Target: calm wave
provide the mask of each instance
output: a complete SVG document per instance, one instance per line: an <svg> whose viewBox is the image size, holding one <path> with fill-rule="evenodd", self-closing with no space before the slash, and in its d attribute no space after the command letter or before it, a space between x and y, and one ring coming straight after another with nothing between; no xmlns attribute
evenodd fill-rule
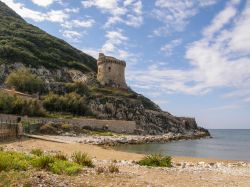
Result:
<svg viewBox="0 0 250 187"><path fill-rule="evenodd" d="M153 153L160 153L165 155L178 156L198 157L235 160L250 160L250 129L244 130L243 129L237 130L233 130L229 129L225 130L209 130L213 138L211 139L189 140L160 144L155 143L153 144L129 145L120 145L116 147L116 149L124 151L140 153L148 154Z"/></svg>

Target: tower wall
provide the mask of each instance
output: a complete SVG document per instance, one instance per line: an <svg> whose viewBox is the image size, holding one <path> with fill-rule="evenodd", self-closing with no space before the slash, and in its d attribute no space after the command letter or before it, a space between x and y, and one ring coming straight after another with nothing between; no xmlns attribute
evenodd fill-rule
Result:
<svg viewBox="0 0 250 187"><path fill-rule="evenodd" d="M125 79L125 69L126 65L125 61L123 61L116 59L112 57L104 56L105 55L101 53L97 62L98 68L97 80L101 83L101 85L114 87L123 88L127 88L126 82Z"/></svg>

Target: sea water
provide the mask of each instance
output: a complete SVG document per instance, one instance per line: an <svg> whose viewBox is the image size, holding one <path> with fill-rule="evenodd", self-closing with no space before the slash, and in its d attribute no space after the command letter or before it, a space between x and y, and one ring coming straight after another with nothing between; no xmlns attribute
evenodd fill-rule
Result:
<svg viewBox="0 0 250 187"><path fill-rule="evenodd" d="M159 153L163 155L178 156L183 156L203 158L225 159L230 160L250 160L250 129L223 129L217 130L219 129L209 130L213 138L206 139L190 140L184 140L166 143L156 143L133 145L127 144L118 146L114 149L130 152L141 153L146 154Z"/></svg>

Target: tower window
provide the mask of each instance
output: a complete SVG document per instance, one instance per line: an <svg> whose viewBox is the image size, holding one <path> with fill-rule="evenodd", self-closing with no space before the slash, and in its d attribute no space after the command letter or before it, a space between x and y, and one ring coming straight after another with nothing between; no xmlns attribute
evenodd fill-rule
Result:
<svg viewBox="0 0 250 187"><path fill-rule="evenodd" d="M109 73L111 71L111 67L108 67Z"/></svg>

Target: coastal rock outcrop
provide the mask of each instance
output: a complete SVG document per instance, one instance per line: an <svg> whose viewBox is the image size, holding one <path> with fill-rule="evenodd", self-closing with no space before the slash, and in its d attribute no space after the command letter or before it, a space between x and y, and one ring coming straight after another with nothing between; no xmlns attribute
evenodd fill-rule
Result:
<svg viewBox="0 0 250 187"><path fill-rule="evenodd" d="M136 121L137 127L137 134L149 134L153 135L160 134L165 134L169 132L184 134L192 134L196 132L204 132L204 136L209 136L209 132L205 129L197 126L197 124L194 118L181 117L177 117L170 114L159 109L155 110L146 109L144 105L139 102L134 100L124 99L110 98L106 97L105 99L94 99L89 102L89 106L91 110L96 116L97 118L102 119L112 119L131 120Z"/></svg>

